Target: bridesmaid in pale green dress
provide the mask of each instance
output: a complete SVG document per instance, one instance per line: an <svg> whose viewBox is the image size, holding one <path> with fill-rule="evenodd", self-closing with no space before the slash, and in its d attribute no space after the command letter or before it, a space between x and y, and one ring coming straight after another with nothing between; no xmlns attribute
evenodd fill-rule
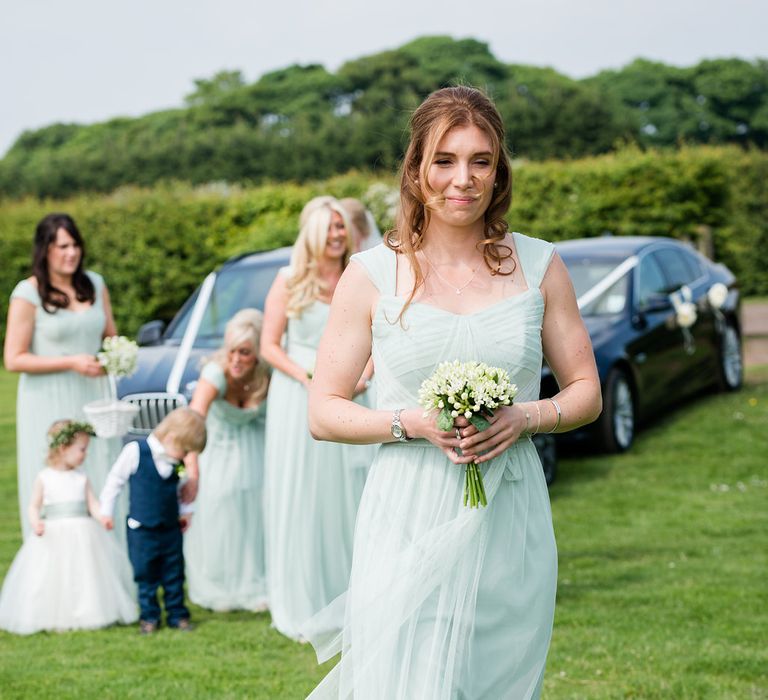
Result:
<svg viewBox="0 0 768 700"><path fill-rule="evenodd" d="M341 652L341 660L310 698L364 698L368 700L529 700L540 697L554 614L558 559L546 484L531 434L568 430L594 420L601 408L600 386L588 334L581 319L568 273L552 244L509 231L504 217L511 201L511 175L500 115L487 97L471 87L444 88L430 95L411 117L412 138L404 159L400 184L401 204L395 227L383 245L356 255L338 284L326 330L319 348L310 399L310 426L316 438L353 443L381 443L369 474L356 521L353 562L348 593L302 628L323 661ZM482 432L460 417L454 429L443 432L419 404L419 388L442 361L480 361L505 369L519 388L514 405L497 409ZM366 409L351 400L357 380L372 351L377 375L377 410ZM474 460L482 471L488 506L466 508L463 498L465 464ZM561 386L554 399L538 399L543 355ZM332 629L340 607L346 610L343 629Z"/></svg>
<svg viewBox="0 0 768 700"><path fill-rule="evenodd" d="M192 525L185 536L185 560L190 600L200 606L219 611L243 609L259 612L267 609L267 593L264 554L264 532L262 499L265 401L269 384L268 368L258 356L263 314L255 309L242 309L227 323L223 346L203 368L189 407L205 416L208 437L205 449L201 454L188 457L187 466L199 479L199 488Z"/></svg>
<svg viewBox="0 0 768 700"><path fill-rule="evenodd" d="M267 297L260 355L274 367L268 399L265 458L265 531L269 600L273 626L285 636L299 640L299 626L346 589L351 565L353 528L359 501L373 454L372 447L314 442L307 425L307 392L315 362L316 348L328 318L329 304L353 248L344 210L332 196L312 199L302 211L300 232L294 247L290 267L280 270ZM370 382L372 367L369 363L359 374L355 394L362 395Z"/></svg>
<svg viewBox="0 0 768 700"><path fill-rule="evenodd" d="M32 276L18 283L12 293L9 308L3 360L7 370L21 373L17 398L17 445L18 491L22 531L25 538L31 533L25 515L35 477L43 465L47 451L46 432L49 425L60 419L85 420L83 404L109 396L107 380L96 357L104 337L117 335L108 292L101 275L84 269L84 242L74 220L66 214L49 214L37 226L34 245ZM94 438L83 466L95 492L100 491L110 467L120 450L120 439Z"/></svg>

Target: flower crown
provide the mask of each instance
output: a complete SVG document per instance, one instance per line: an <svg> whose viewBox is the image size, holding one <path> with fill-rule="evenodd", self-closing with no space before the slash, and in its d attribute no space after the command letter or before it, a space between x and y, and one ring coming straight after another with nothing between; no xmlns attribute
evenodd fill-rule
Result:
<svg viewBox="0 0 768 700"><path fill-rule="evenodd" d="M80 433L84 433L92 437L96 435L94 428L90 423L84 422L73 421L49 436L49 449L53 450L59 447L66 446L72 443L76 435Z"/></svg>

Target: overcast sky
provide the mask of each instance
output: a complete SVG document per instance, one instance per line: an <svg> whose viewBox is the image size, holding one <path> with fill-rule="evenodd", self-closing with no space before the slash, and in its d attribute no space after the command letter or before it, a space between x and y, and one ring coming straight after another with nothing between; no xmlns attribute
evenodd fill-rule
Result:
<svg viewBox="0 0 768 700"><path fill-rule="evenodd" d="M419 36L441 34L487 41L494 55L503 62L550 66L572 77L585 77L605 68L618 68L641 56L684 67L705 58L738 56L747 59L768 56L768 2L761 0L392 0L383 3L368 0L153 0L0 0L0 154L4 154L23 130L60 122L88 123L122 115L136 115L182 104L183 97L193 90L193 79L210 77L219 70L241 69L248 81L256 80L262 73L296 63L319 63L334 71L345 61L401 45Z"/></svg>

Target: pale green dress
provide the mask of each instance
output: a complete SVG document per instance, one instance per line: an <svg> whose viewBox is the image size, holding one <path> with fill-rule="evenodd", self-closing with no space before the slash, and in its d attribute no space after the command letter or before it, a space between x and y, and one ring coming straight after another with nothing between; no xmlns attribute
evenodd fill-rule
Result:
<svg viewBox="0 0 768 700"><path fill-rule="evenodd" d="M263 477L265 402L254 408L239 408L225 400L227 384L224 372L217 362L208 362L203 369L200 377L216 388L217 396L211 404L206 419L207 445L199 457L200 473L199 489L191 526L185 535L185 556L189 599L200 606L220 611L241 609L259 611L267 604L262 499Z"/></svg>
<svg viewBox="0 0 768 700"><path fill-rule="evenodd" d="M371 446L352 446L313 440L308 427L307 391L303 385L279 371L274 371L269 390L266 427L265 480L265 515L267 566L269 600L273 626L284 635L298 640L300 625L331 602L347 588L352 560L352 540L356 513L374 451ZM328 319L330 306L318 300L304 309L300 317L288 321L285 350L292 359L307 370L314 370L316 349ZM285 268L280 274L289 275Z"/></svg>
<svg viewBox="0 0 768 700"><path fill-rule="evenodd" d="M30 530L27 515L34 480L46 458L48 450L46 433L52 422L61 419L85 420L83 405L91 401L109 397L109 390L107 376L87 377L72 370L40 374L21 373L18 386L16 424L19 507L23 537L28 537ZM83 354L95 355L100 349L106 322L103 301L104 280L98 273L87 271L95 287L95 303L83 311L71 311L63 308L51 313L44 311L36 286L28 280L19 281L10 298L25 300L35 306L35 324L30 351L37 356L61 356ZM86 459L82 468L88 478L97 497L105 481L108 472L121 447L119 438L106 439L96 437L91 439ZM116 521L125 514L125 495L119 500ZM117 539L124 539L124 527L115 527Z"/></svg>
<svg viewBox="0 0 768 700"><path fill-rule="evenodd" d="M303 628L324 660L341 651L341 660L310 698L364 698L368 700L520 700L539 698L552 626L556 591L557 557L547 488L535 446L526 437L482 468L489 506L472 510L463 505L464 468L454 465L440 450L423 440L382 444L371 469L357 517L350 591ZM477 360L505 368L519 388L518 401L538 399L542 358L541 333L544 303L539 287L552 255L552 244L513 234L528 289L470 314L458 315L425 303L411 303L401 324L397 319L405 298L395 295L396 255L383 245L352 258L363 265L380 294L372 328L379 410L418 406L418 389L442 361ZM332 628L340 606L346 610L343 632Z"/></svg>

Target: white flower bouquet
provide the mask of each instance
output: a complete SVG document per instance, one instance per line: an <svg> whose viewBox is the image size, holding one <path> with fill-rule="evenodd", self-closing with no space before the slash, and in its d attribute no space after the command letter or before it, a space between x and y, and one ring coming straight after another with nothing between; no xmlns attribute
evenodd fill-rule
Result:
<svg viewBox="0 0 768 700"><path fill-rule="evenodd" d="M129 376L135 372L137 366L138 348L137 343L124 336L112 336L104 339L101 350L96 357L108 376L109 390L109 398L89 402L82 408L93 425L98 436L108 438L124 435L130 427L139 409L135 404L117 400L116 378Z"/></svg>
<svg viewBox="0 0 768 700"><path fill-rule="evenodd" d="M419 402L425 410L425 416L437 410L437 427L445 431L453 429L456 417L463 416L480 431L487 429L494 410L501 406L512 405L518 387L512 383L506 370L475 361L464 362L454 361L441 363L432 375L422 383L419 392ZM466 464L464 498L464 505L474 508L487 503L481 472L475 462Z"/></svg>
<svg viewBox="0 0 768 700"><path fill-rule="evenodd" d="M106 373L113 377L126 377L131 375L136 371L138 352L138 344L124 336L113 336L103 339L102 349L97 355L97 359L104 368Z"/></svg>

